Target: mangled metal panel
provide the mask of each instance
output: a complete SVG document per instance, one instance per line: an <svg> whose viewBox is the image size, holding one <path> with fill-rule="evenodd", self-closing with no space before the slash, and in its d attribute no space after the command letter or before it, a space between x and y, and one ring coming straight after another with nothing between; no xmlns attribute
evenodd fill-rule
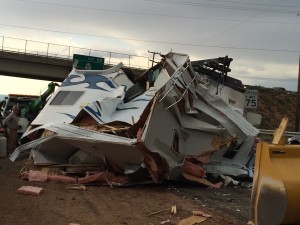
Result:
<svg viewBox="0 0 300 225"><path fill-rule="evenodd" d="M67 77L57 89L53 96L49 100L43 109L37 117L30 125L41 125L54 122L59 123L71 123L83 107L96 100L100 100L107 97L116 98L120 91L118 93L118 89L129 88L132 83L121 69L124 64L121 63L107 70L79 70L73 69ZM127 77L125 84L122 87L113 81L119 77Z"/></svg>
<svg viewBox="0 0 300 225"><path fill-rule="evenodd" d="M121 121L126 123L131 124L135 121L137 121L145 108L150 101L153 97L151 90L149 90L136 98L130 102L124 103L124 99L125 95L124 94L114 98L113 97L105 98L101 100L93 102L82 109L96 120L99 124L103 124L108 123L112 121Z"/></svg>
<svg viewBox="0 0 300 225"><path fill-rule="evenodd" d="M193 129L187 129L182 127L178 120L178 119L171 109L170 110L166 110L163 103L159 103L159 100L154 102L153 110L150 116L142 136L141 140L150 151L158 153L168 160L168 162L171 168L181 165L186 155L190 155L193 153L200 154L209 150L213 149L211 142L215 135L197 130ZM199 142L199 138L201 135L201 142Z"/></svg>
<svg viewBox="0 0 300 225"><path fill-rule="evenodd" d="M243 145L240 150L235 149L238 154L230 159L213 156L217 165L212 164L206 167L209 172L218 172L222 173L222 171L217 171L217 167L226 168L225 174L239 175L248 174L253 168L248 164L249 168L245 169L251 158L248 153L252 146L254 136L258 134L258 130L251 126L242 116L242 115L234 110L207 87L197 82L197 78L188 62L188 58L180 57L175 57L175 60L165 60L170 67L174 67L174 61L179 58L184 60L180 61L182 67L177 69L163 90L157 97L161 101L155 101L152 112L150 115L142 137L146 147L151 151L160 153L168 162L171 169L181 164L186 155L192 155L197 156L209 151L214 151L218 150L214 144L214 140L217 134L224 139L228 136L233 135L237 135L239 144ZM164 135L155 135L156 130L160 130ZM234 165L232 171L227 167L229 164ZM202 112L202 116L196 116ZM184 119L185 125L181 124ZM160 125L164 122L164 126ZM246 139L249 135L251 137ZM192 141L193 139L198 141Z"/></svg>
<svg viewBox="0 0 300 225"><path fill-rule="evenodd" d="M50 158L49 162L43 162L49 164L54 162L56 157L60 157L62 158L56 162L61 163L62 159L66 164L70 155L75 153L79 149L88 153L96 156L103 159L106 155L103 155L103 152L98 150L102 145L103 151L109 152L110 155L112 151L114 155L118 152L114 152L111 147L107 147L107 146L115 144L117 145L120 151L124 148L128 149L128 146L133 146L136 142L136 140L118 136L112 135L107 134L85 129L75 126L68 124L52 124L48 125L41 126L30 131L29 135L38 131L39 130L46 130L50 131L54 133L53 135L41 138L38 139L25 144L17 148L11 156L10 158L13 162L21 152L30 150L31 149L38 149L39 152L46 155L46 158ZM136 155L141 155L138 151ZM83 141L86 145L82 146ZM120 157L124 156L122 153ZM124 155L126 152L124 149ZM122 146L126 146L122 148ZM127 155L125 158L127 159Z"/></svg>
<svg viewBox="0 0 300 225"><path fill-rule="evenodd" d="M92 100L78 111L72 124L45 124L27 132L23 138L32 137L32 141L18 148L11 157L13 161L23 151L39 149L40 153L49 158L49 162L53 162L54 157L49 157L50 146L64 142L64 153L55 153L67 161L70 156L79 150L95 156L119 173L128 174L132 171L146 170L154 182L164 179L176 179L181 175L192 180L199 180L207 184L204 179L205 173L223 173L236 176L247 174L251 176L250 170L252 169L251 159L252 155L251 148L254 137L258 134L258 130L251 126L242 116L220 97L221 93L215 94L215 87L203 83L203 75L195 73L187 55L175 53L164 55L161 62L146 72L132 84L125 77L117 78L124 75L121 70L102 73L95 72L91 74L97 76L97 84L89 83L89 87L96 87L100 97L91 96ZM69 83L78 84L86 83L87 74L84 76L68 77ZM203 171L198 175L185 173L188 171ZM182 172L182 168L191 168L196 167L193 169ZM211 163L205 159L210 154ZM103 80L99 83L99 76ZM37 133L42 135L33 137ZM195 159L199 163L192 163ZM231 157L226 157L227 152ZM106 83L110 82L114 87ZM83 87L73 86L79 89ZM85 93L91 94L90 90Z"/></svg>

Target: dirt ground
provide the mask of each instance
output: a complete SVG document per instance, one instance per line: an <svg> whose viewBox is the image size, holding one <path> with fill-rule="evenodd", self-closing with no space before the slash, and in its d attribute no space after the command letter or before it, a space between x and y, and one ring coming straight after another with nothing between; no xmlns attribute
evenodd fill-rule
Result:
<svg viewBox="0 0 300 225"><path fill-rule="evenodd" d="M214 225L218 224L227 225L236 225L247 224L250 201L251 190L247 188L237 187L224 187L220 189L214 189L192 184L168 182L163 184L155 185L141 185L130 187L89 186L86 191L72 190L66 189L70 184L50 183L35 183L19 179L18 175L20 170L24 164L24 161L12 163L9 159L0 159L0 191L1 195L0 208L0 225L67 225L70 223L77 223L81 225L97 225L101 224L108 225L144 225L154 225L170 219L171 223L165 224L177 224L180 220L190 216L192 210L200 210L213 216L200 224L203 225ZM30 185L44 188L44 192L38 196L26 196L21 194L17 194L17 189L24 185ZM171 215L171 206L177 205L177 215ZM152 213L161 210L166 210L159 213L148 216Z"/></svg>

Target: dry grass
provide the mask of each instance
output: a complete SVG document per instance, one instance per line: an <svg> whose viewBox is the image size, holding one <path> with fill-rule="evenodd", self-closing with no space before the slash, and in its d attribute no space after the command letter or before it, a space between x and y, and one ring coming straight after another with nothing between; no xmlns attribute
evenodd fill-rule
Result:
<svg viewBox="0 0 300 225"><path fill-rule="evenodd" d="M287 126L287 131L295 131L296 110L297 102L297 93L295 92L262 87L258 86L247 86L247 89L254 89L258 90L258 107L256 112L262 114L262 120L261 129L268 129L272 130L278 127L283 117L288 117L289 121L288 128Z"/></svg>

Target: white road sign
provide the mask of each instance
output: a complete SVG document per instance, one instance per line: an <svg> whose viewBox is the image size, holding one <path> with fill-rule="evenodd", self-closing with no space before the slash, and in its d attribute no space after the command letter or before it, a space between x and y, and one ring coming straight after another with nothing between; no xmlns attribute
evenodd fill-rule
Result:
<svg viewBox="0 0 300 225"><path fill-rule="evenodd" d="M246 90L245 95L245 108L257 108L257 102L258 90Z"/></svg>

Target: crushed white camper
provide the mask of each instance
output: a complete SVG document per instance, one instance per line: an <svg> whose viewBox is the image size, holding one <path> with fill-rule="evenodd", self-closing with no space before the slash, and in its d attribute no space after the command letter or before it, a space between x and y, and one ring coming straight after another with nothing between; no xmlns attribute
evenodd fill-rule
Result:
<svg viewBox="0 0 300 225"><path fill-rule="evenodd" d="M23 153L30 152L30 157L36 166L55 165L100 165L104 170L97 176L89 174L80 179L87 179L80 182L108 182L116 184L123 184L139 181L159 182L165 180L175 180L184 178L211 186L217 186L205 179L206 173L253 177L254 152L252 148L258 130L251 125L243 116L243 93L237 89L225 84L228 78L229 66L232 59L227 57L191 62L188 55L171 52L162 56L162 60L136 79L126 74L122 68L122 63L107 70L79 70L73 69L28 129L21 138L22 145L17 148L10 157L13 162ZM108 172L112 175L103 177L103 173ZM120 176L126 179L115 179ZM90 180L87 176L94 176Z"/></svg>

